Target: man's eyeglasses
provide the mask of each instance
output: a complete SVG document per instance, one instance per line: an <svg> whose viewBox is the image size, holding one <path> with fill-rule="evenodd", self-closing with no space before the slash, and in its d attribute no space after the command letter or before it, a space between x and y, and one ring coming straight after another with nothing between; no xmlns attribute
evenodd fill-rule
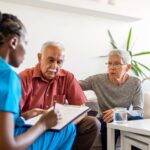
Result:
<svg viewBox="0 0 150 150"><path fill-rule="evenodd" d="M112 66L116 68L120 68L121 66L126 65L126 64L115 62L117 63L107 63L105 64L109 67L113 67Z"/></svg>

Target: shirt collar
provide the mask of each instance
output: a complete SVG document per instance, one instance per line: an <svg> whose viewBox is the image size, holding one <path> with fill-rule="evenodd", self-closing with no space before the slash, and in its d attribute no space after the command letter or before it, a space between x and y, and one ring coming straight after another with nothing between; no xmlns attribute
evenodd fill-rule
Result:
<svg viewBox="0 0 150 150"><path fill-rule="evenodd" d="M5 68L7 65L7 68L11 68L11 65L7 62L0 56L0 63L1 61L4 65L5 63Z"/></svg>

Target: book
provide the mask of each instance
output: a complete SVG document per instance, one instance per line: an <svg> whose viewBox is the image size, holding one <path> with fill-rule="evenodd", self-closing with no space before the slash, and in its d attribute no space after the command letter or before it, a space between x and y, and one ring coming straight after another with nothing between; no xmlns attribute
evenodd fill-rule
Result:
<svg viewBox="0 0 150 150"><path fill-rule="evenodd" d="M61 110L60 111L62 115L62 119L59 120L57 124L58 125L56 125L49 130L52 130L59 131L69 124L70 123L78 118L89 111L90 109L90 108L86 106L70 105L66 104L64 105L57 103L55 105L55 109ZM43 115L38 115L38 116L31 118L27 120L25 120L25 124L27 125L31 125L31 126L37 123L37 122L40 118ZM54 108L49 109L51 110Z"/></svg>

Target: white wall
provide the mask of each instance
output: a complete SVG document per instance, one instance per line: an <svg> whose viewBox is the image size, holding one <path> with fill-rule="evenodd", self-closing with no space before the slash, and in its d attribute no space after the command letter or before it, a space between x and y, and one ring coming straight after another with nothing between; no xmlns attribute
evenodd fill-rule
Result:
<svg viewBox="0 0 150 150"><path fill-rule="evenodd" d="M40 48L43 42L50 40L51 41L58 41L62 43L66 49L66 59L63 67L73 72L78 79L82 79L90 75L98 73L105 72L106 68L105 64L106 60L105 58L99 58L100 55L105 55L112 48L109 44L109 39L107 33L107 29L110 29L116 38L116 40L122 47L125 40L129 27L133 26L136 42L135 47L136 47L135 51L146 50L150 50L149 39L149 28L150 22L146 20L146 24L141 21L134 23L118 20L107 18L90 16L83 14L79 14L60 11L22 5L4 2L0 1L0 8L2 12L8 12L12 13L16 15L23 21L27 28L29 37L29 43L27 49L26 58L21 66L17 71L19 72L27 67L30 67L37 63L37 59L36 55ZM145 62L148 63L148 59L144 59ZM149 65L150 68L150 62Z"/></svg>

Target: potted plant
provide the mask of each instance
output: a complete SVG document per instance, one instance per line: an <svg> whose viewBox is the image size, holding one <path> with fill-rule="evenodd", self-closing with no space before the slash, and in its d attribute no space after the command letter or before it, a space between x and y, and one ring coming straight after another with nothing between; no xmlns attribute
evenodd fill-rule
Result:
<svg viewBox="0 0 150 150"><path fill-rule="evenodd" d="M138 53L134 53L131 47L131 40L132 32L132 28L130 28L128 34L126 43L125 50L127 50L129 53L131 57L132 71L138 76L143 78L147 77L146 73L144 72L146 71L150 72L150 68L142 63L136 60L135 61L135 57L139 56L143 56L149 54L150 54L150 51L143 51ZM107 31L110 39L110 43L114 49L119 49L118 46L117 46L115 41L110 30ZM102 57L104 57L103 55Z"/></svg>

